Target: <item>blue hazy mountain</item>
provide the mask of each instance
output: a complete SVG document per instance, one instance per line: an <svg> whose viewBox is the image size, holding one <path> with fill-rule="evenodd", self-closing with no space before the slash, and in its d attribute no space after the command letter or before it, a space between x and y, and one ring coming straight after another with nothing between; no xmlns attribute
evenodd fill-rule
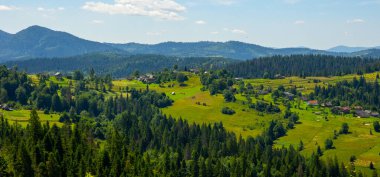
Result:
<svg viewBox="0 0 380 177"><path fill-rule="evenodd" d="M274 48L235 41L221 42L210 42L206 41L198 42L167 42L156 44L145 44L131 43L121 44L103 43L86 40L65 32L56 31L46 28L38 26L31 26L15 34L10 34L0 30L0 62L29 59L34 58L53 58L51 57L61 58L75 56L92 53L107 52L111 52L127 54L146 54L163 55L181 57L219 57L243 60L276 55L289 55L302 54L306 55L313 54L318 54L340 56L363 56L380 57L378 50L368 50L368 48L356 48L341 46L327 50L328 51L311 49L303 47L291 48Z"/></svg>
<svg viewBox="0 0 380 177"><path fill-rule="evenodd" d="M6 61L39 57L64 57L77 55L96 52L107 51L116 51L118 50L108 45L102 43L85 40L77 37L68 33L56 31L46 28L38 26L31 26L15 34L11 34L1 31L0 34L0 61Z"/></svg>
<svg viewBox="0 0 380 177"><path fill-rule="evenodd" d="M333 55L334 53L330 52L305 48L286 48L278 49L260 46L261 45L250 44L236 41L222 42L213 42L203 41L201 42L166 42L152 45L146 44L131 43L123 44L108 44L114 47L124 50L132 54L155 54L175 56L192 57L220 57L237 59L242 60L275 55L307 54L322 54Z"/></svg>

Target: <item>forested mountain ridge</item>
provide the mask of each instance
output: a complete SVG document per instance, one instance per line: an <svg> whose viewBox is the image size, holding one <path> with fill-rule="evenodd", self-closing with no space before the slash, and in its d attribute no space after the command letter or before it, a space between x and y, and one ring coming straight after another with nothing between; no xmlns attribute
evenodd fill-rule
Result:
<svg viewBox="0 0 380 177"><path fill-rule="evenodd" d="M352 53L366 50L373 49L380 49L380 46L374 47L352 47L346 46L340 45L342 46L337 46L326 50L331 52L346 53Z"/></svg>
<svg viewBox="0 0 380 177"><path fill-rule="evenodd" d="M237 77L254 78L273 78L287 76L297 76L301 77L314 76L338 76L347 74L366 73L380 70L380 60L376 59L356 57L341 57L337 56L315 55L293 55L289 56L277 56L267 57L229 64L226 68Z"/></svg>
<svg viewBox="0 0 380 177"><path fill-rule="evenodd" d="M220 42L209 42L205 41L199 42L165 42L157 44L145 44L131 43L121 44L103 43L86 40L65 32L56 31L40 26L31 26L15 34L10 34L6 32L0 31L0 62L36 58L48 58L55 57L59 58L80 55L97 52L123 52L133 54L147 54L164 55L180 57L221 57L242 60L279 55L291 55L300 54L304 55L313 54L319 54L339 56L350 56L379 57L380 52L374 50L356 51L352 53L346 52L341 52L318 50L306 48L274 48L241 42L236 41Z"/></svg>
<svg viewBox="0 0 380 177"><path fill-rule="evenodd" d="M182 42L168 42L151 45L147 45L135 43L121 44L108 44L110 45L126 51L133 54L159 54L173 56L198 57L205 56L216 57L214 56L220 57L231 58L235 59L244 60L261 57L276 55L304 54L328 54L332 55L335 53L318 50L316 50L305 48L288 48L276 49L253 44L250 44L236 41L220 42L215 42L203 41L201 42L190 42L186 43Z"/></svg>
<svg viewBox="0 0 380 177"><path fill-rule="evenodd" d="M115 77L123 77L127 76L133 72L136 71L143 73L159 71L165 68L171 68L175 65L178 65L182 70L194 68L215 69L223 67L230 63L237 62L234 60L216 57L186 57L188 58L157 55L127 55L120 53L109 52L111 53L96 53L64 58L44 58L9 62L5 63L8 67L17 66L20 70L24 70L30 73L55 72L61 72L65 73L75 70L87 71L93 67L99 75L111 74Z"/></svg>
<svg viewBox="0 0 380 177"><path fill-rule="evenodd" d="M11 34L4 32L0 32L0 62L8 61L12 60L27 59L37 57L64 57L77 55L82 54L95 52L112 51L119 51L119 50L104 44L97 42L90 41L79 38L68 33L50 30L50 29L38 26L32 26L15 34Z"/></svg>

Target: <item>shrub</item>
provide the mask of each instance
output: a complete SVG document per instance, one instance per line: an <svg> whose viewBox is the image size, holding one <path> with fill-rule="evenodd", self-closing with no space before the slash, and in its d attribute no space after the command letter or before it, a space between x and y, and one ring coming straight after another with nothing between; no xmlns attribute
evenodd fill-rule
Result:
<svg viewBox="0 0 380 177"><path fill-rule="evenodd" d="M231 115L235 114L235 111L232 109L228 107L223 107L221 112L224 114Z"/></svg>
<svg viewBox="0 0 380 177"><path fill-rule="evenodd" d="M379 121L374 121L373 124L374 129L376 132L380 132L380 126Z"/></svg>
<svg viewBox="0 0 380 177"><path fill-rule="evenodd" d="M340 131L340 134L348 134L349 132L349 127L347 123L343 123Z"/></svg>
<svg viewBox="0 0 380 177"><path fill-rule="evenodd" d="M326 139L325 142L325 148L326 150L331 149L333 149L333 141L330 139Z"/></svg>

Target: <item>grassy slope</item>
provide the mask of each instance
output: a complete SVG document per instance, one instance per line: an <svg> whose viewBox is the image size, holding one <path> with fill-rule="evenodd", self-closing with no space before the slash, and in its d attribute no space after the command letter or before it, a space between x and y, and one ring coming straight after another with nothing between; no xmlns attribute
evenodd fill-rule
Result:
<svg viewBox="0 0 380 177"><path fill-rule="evenodd" d="M337 116L331 115L327 109L315 108L306 110L306 105L302 103L303 109L292 109L300 114L300 124L297 124L295 129L289 131L287 136L280 138L277 142L276 147L293 145L297 147L301 139L305 147L304 154L308 155L315 151L318 144L324 150L324 142L326 138L332 138L334 129L339 131L341 124L346 121L349 125L351 134L347 135L341 135L333 142L336 149L325 151L323 158L332 157L337 156L339 160L348 164L349 156L354 155L358 158L356 165L358 169L369 172L368 165L370 161L374 162L376 168L380 168L380 134L373 131L373 135L369 134L373 122L377 118L363 119L354 118L352 115L342 116ZM181 117L191 122L202 123L213 123L222 121L224 125L227 129L245 137L259 134L270 120L275 119L280 119L282 115L268 115L260 116L256 111L247 109L247 105L241 103L246 99L242 96L236 95L238 101L234 103L225 103L222 95L210 96L209 92L202 92L199 77L191 75L190 80L186 82L187 86L181 87L176 82L170 83L166 83L164 88L160 87L156 84L151 84L149 88L156 91L165 93L175 101L173 106L163 109L164 113L171 115L176 118ZM301 89L303 93L310 93L316 84L312 82L315 79L322 80L316 85L332 84L344 80L350 80L357 75L347 75L345 76L333 77L329 78L323 77L316 77L304 78L293 77L279 80L259 79L255 79L245 80L246 83L250 83L254 86L258 86L262 84L266 87L276 88L280 85L287 87L296 86ZM118 92L121 87L126 87L140 89L146 89L146 85L137 81L118 80L113 82L114 86L113 91ZM225 106L233 108L237 114L230 116L224 115L219 111ZM327 112L328 122L324 118L325 115L314 115L315 111ZM367 79L373 81L376 77L376 73L364 75ZM270 95L262 97L267 101L272 101ZM206 103L208 106L197 105L196 102ZM66 80L59 85L65 85L69 82ZM175 83L174 87L167 86ZM107 95L113 95L114 93L108 93ZM28 117L29 113L23 113ZM171 95L172 91L177 94ZM255 102L255 97L252 101ZM242 111L244 109L249 111Z"/></svg>
<svg viewBox="0 0 380 177"><path fill-rule="evenodd" d="M309 155L315 151L318 145L324 150L324 141L328 138L333 138L334 130L340 131L339 130L343 122L347 122L349 125L351 134L347 135L340 135L334 142L335 149L324 151L323 159L336 157L337 156L339 160L348 163L351 155L355 155L358 159L355 164L358 169L369 172L368 166L371 161L374 163L376 168L380 169L380 133L376 133L373 129L372 121L379 120L378 118L359 119L351 115L341 116L336 116L331 114L328 109L316 108L306 110L306 104L303 102L303 109L292 109L300 114L300 124L297 124L295 129L289 131L287 136L280 138L277 142L277 147L283 146L288 146L291 144L297 148L301 139L304 143L305 149L302 153ZM321 77L314 77L305 79L293 77L280 80L269 80L263 79L247 80L255 86L262 84L266 87L276 88L280 85L283 85L287 87L297 86L298 87L304 87L303 93L310 93L316 84L311 81L314 79L318 79L322 81L316 85L333 84L339 81L346 80L352 80L353 77L360 77L356 75L347 75L345 76L333 77L329 78ZM366 79L370 81L374 81L377 73L365 74ZM317 115L312 112L327 112L323 115ZM328 116L328 121L324 120L324 116ZM373 135L370 135L370 128L372 131Z"/></svg>
<svg viewBox="0 0 380 177"><path fill-rule="evenodd" d="M24 110L6 111L0 110L0 114L3 114L6 119L12 124L16 123L24 127L27 125L30 117L30 110ZM38 111L39 116L40 120L42 123L46 123L48 121L50 125L57 124L57 126L62 126L63 124L59 122L59 115L57 114L45 114L41 111Z"/></svg>

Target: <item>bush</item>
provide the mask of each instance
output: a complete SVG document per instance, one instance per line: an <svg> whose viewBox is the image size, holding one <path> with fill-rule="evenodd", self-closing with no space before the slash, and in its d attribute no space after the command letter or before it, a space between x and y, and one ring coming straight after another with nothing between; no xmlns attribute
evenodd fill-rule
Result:
<svg viewBox="0 0 380 177"><path fill-rule="evenodd" d="M236 99L233 92L229 90L225 90L223 96L224 94L224 100L227 102L235 102L236 100Z"/></svg>
<svg viewBox="0 0 380 177"><path fill-rule="evenodd" d="M235 111L232 109L228 107L223 107L221 112L224 114L231 115L235 114Z"/></svg>
<svg viewBox="0 0 380 177"><path fill-rule="evenodd" d="M373 124L374 129L376 132L380 132L380 126L379 121L374 121Z"/></svg>
<svg viewBox="0 0 380 177"><path fill-rule="evenodd" d="M325 142L325 148L326 150L331 149L333 149L333 141L330 139L326 139Z"/></svg>
<svg viewBox="0 0 380 177"><path fill-rule="evenodd" d="M340 134L348 134L349 132L349 127L347 123L343 123L340 131Z"/></svg>

